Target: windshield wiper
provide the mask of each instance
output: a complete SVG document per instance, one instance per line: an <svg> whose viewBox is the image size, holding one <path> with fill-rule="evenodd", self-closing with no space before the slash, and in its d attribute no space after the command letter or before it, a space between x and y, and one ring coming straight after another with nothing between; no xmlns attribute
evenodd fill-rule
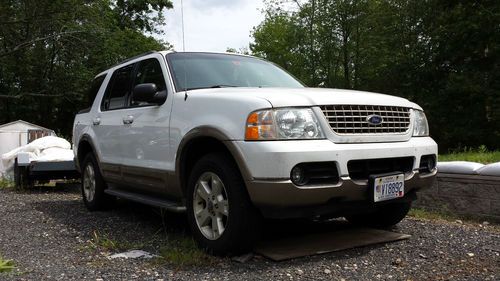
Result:
<svg viewBox="0 0 500 281"><path fill-rule="evenodd" d="M212 88L219 88L234 87L239 87L237 86L232 85L218 84L220 85L216 85L209 87Z"/></svg>
<svg viewBox="0 0 500 281"><path fill-rule="evenodd" d="M237 86L231 85L219 84L217 85L201 87L197 87L187 88L183 90L186 91L202 89L218 88L235 87L239 87Z"/></svg>

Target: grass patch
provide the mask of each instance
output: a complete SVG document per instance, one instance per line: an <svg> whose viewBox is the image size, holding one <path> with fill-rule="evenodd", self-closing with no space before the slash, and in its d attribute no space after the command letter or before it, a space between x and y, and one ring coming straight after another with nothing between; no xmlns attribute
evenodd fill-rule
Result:
<svg viewBox="0 0 500 281"><path fill-rule="evenodd" d="M0 178L0 189L11 189L15 187L14 181L13 183L12 181L2 178Z"/></svg>
<svg viewBox="0 0 500 281"><path fill-rule="evenodd" d="M448 153L450 154L439 155L439 161L466 161L477 162L485 164L500 162L500 151L488 151L485 146L481 146L478 148L466 148Z"/></svg>
<svg viewBox="0 0 500 281"><path fill-rule="evenodd" d="M412 217L420 219L439 220L454 221L460 218L446 211L432 211L420 208L413 208L409 211L408 215Z"/></svg>
<svg viewBox="0 0 500 281"><path fill-rule="evenodd" d="M469 215L462 215L456 214L446 210L429 210L422 208L413 208L409 210L408 216L419 219L432 220L438 220L452 222L461 222L467 224L481 224L486 221L488 222L491 228L497 231L500 231L500 226L497 221L493 220L493 221L483 218Z"/></svg>
<svg viewBox="0 0 500 281"><path fill-rule="evenodd" d="M191 266L202 266L214 264L217 260L217 258L207 254L198 248L192 237L181 234L170 234L168 241L160 249L159 256L153 260L153 264L160 265L171 265L179 269ZM108 252L120 252L135 249L143 249L148 242L140 243L133 243L128 241L113 239L107 234L96 230L92 233L92 237L89 242L91 246L86 246L85 249Z"/></svg>
<svg viewBox="0 0 500 281"><path fill-rule="evenodd" d="M168 264L173 265L179 268L193 266L203 266L210 265L216 263L217 259L213 256L207 254L198 248L192 237L186 236L177 235L170 237L169 242L160 249L160 257L155 260L161 264Z"/></svg>
<svg viewBox="0 0 500 281"><path fill-rule="evenodd" d="M7 260L3 259L0 255L0 273L9 272L16 268L15 267L14 262L11 260Z"/></svg>
<svg viewBox="0 0 500 281"><path fill-rule="evenodd" d="M90 241L90 247L95 250L112 251L122 251L134 249L138 249L143 247L143 244L137 243L133 243L128 241L122 240L112 239L108 234L99 232L100 231L94 231L92 235L92 239Z"/></svg>

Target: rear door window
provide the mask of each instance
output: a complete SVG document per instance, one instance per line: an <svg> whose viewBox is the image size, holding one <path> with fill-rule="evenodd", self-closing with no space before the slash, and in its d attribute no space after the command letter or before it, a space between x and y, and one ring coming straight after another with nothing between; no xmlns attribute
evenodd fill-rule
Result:
<svg viewBox="0 0 500 281"><path fill-rule="evenodd" d="M134 67L134 63L116 70L111 78L101 105L101 110L110 110L124 108L126 105L126 101L131 91L131 80Z"/></svg>

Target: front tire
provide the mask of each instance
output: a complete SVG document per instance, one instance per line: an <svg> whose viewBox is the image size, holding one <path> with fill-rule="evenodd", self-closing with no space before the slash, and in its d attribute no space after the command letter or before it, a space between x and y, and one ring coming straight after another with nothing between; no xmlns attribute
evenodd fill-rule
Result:
<svg viewBox="0 0 500 281"><path fill-rule="evenodd" d="M223 154L210 154L201 158L194 166L189 178L187 192L188 221L198 245L209 253L217 255L238 254L251 249L255 241L259 238L260 230L260 216L255 208L251 203L239 171L233 161L227 156Z"/></svg>
<svg viewBox="0 0 500 281"><path fill-rule="evenodd" d="M411 202L404 202L400 203L389 203L385 205L380 206L374 212L366 214L358 214L354 215L346 216L346 219L350 222L357 225L367 226L379 228L388 228L393 226L397 224L405 218L411 208Z"/></svg>
<svg viewBox="0 0 500 281"><path fill-rule="evenodd" d="M96 211L108 209L112 206L115 198L103 192L107 186L100 172L97 162L95 158L92 154L87 154L82 162L82 166L81 181L83 202L89 211Z"/></svg>

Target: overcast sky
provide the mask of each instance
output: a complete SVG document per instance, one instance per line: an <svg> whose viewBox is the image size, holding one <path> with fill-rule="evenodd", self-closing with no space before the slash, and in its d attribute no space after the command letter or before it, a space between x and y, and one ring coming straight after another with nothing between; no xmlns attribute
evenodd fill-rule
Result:
<svg viewBox="0 0 500 281"><path fill-rule="evenodd" d="M252 28L260 23L264 17L261 11L263 7L263 0L183 0L184 4L184 14L186 51L211 51L224 52L229 47L237 49L243 47L247 47L251 39L250 35ZM177 51L182 51L181 7L180 0L173 0L174 8L166 12L166 35L162 37L167 41L172 44Z"/></svg>

